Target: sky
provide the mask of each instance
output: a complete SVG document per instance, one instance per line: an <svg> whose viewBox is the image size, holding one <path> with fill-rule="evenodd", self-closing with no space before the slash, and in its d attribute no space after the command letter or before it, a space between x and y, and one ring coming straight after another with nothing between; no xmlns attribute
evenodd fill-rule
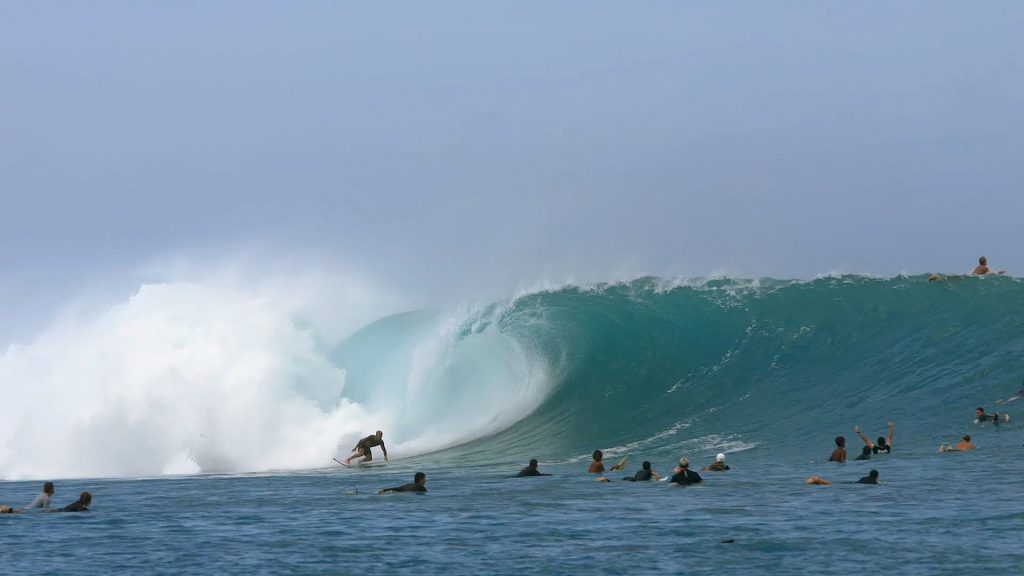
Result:
<svg viewBox="0 0 1024 576"><path fill-rule="evenodd" d="M679 2L132 2L51 3L0 0L0 320L0 340L28 335L65 303L90 293L121 299L167 263L300 262L358 270L424 304L492 297L548 282L610 280L642 275L806 278L829 272L879 274L969 271L983 253L994 267L1024 276L1021 215L1024 210L1024 3L1015 1Z"/></svg>

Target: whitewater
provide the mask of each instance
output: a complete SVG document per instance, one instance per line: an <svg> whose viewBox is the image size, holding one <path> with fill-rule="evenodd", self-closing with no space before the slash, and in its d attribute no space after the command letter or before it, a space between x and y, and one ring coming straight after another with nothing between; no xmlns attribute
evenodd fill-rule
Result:
<svg viewBox="0 0 1024 576"><path fill-rule="evenodd" d="M708 571L724 553L734 573L845 573L866 568L855 557L837 561L835 553L863 554L891 573L926 574L964 572L959 554L982 549L972 565L989 570L1023 569L1019 536L1024 521L1020 501L1023 404L994 405L1022 389L1024 345L1024 286L1018 279L954 277L935 283L922 276L827 276L808 281L640 278L623 282L563 285L484 304L439 309L413 308L376 286L307 282L250 284L222 281L171 282L142 285L130 298L95 313L64 316L32 341L10 345L0 358L0 387L8 410L0 423L0 503L28 502L42 480L58 480L60 501L83 489L97 495L91 514L72 519L26 514L0 523L5 542L24 552L16 565L30 572L65 571L51 559L83 535L117 573L206 573L521 572L534 573ZM724 452L735 469L694 489L596 484L583 473L594 448L613 458L630 457L629 474L645 459L665 474L683 454L699 465ZM846 435L851 458L860 450L853 425L877 437L891 418L897 423L893 455L843 466L826 463L835 436ZM342 470L330 458L347 456L356 439L381 428L392 463L367 470ZM800 482L813 473L842 483L864 475L870 466L880 470L883 484L869 494L846 487L810 488ZM425 498L377 497L375 488L408 482L414 470L426 470L430 492ZM506 479L532 457L556 476L531 484ZM972 422L975 406L1009 411L1015 421L997 428ZM967 434L981 447L976 454L937 455L936 446ZM372 570L358 565L366 539L394 544ZM221 552L196 550L212 539L224 542ZM134 541L139 549L119 557L111 551ZM503 564L502 557L530 559L526 564ZM420 548L422 536L436 542L432 550Z"/></svg>

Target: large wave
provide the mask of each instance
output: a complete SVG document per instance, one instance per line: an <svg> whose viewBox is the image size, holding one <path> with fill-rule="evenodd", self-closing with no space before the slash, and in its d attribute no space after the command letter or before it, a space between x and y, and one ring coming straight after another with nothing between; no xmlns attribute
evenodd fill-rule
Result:
<svg viewBox="0 0 1024 576"><path fill-rule="evenodd" d="M923 277L884 279L844 276L804 282L719 280L688 282L649 278L607 285L573 286L531 293L491 305L448 312L426 310L389 314L373 290L331 291L309 299L289 288L244 289L212 283L146 285L128 301L90 320L61 323L29 345L13 346L0 358L0 380L9 411L0 422L0 475L7 477L118 476L308 468L323 465L331 455L346 453L357 437L381 428L393 455L408 456L454 447L450 455L482 461L533 456L557 460L581 458L595 448L644 453L802 447L810 435L830 437L858 422L880 431L886 419L897 418L901 433L939 436L976 404L1016 391L1024 348L1023 284L1011 278L964 278L930 283Z"/></svg>

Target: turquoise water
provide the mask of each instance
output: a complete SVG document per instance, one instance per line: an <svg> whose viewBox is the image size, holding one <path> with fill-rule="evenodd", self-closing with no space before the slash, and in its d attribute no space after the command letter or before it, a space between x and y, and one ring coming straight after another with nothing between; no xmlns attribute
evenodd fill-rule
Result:
<svg viewBox="0 0 1024 576"><path fill-rule="evenodd" d="M843 277L804 282L673 282L652 278L620 284L539 292L465 313L450 332L442 357L418 382L417 402L386 434L410 447L417 426L454 431L477 420L500 423L451 445L417 451L392 447L396 457L388 466L350 470L332 466L287 471L107 479L58 479L56 503L69 503L81 489L94 493L93 511L82 514L25 514L0 517L4 573L96 574L209 573L245 574L478 573L830 573L963 574L1024 571L1022 547L1024 474L1020 402L1007 405L1014 422L998 427L973 423L973 409L1016 393L1024 376L1024 287L1012 278L966 279L930 284L922 277L886 279ZM383 380L417 371L414 350L442 314L427 311L382 318L325 352L348 376L338 395L372 408ZM628 455L630 475L647 458L664 474L681 454L702 465L725 451L733 471L706 474L702 486L677 488L663 484L597 483L584 474L590 452L599 447L610 461ZM834 436L845 434L852 457L861 445L851 430L858 423L871 438L881 435L889 418L896 420L895 450L866 462L827 463ZM0 483L0 502L21 506L33 499L45 477ZM375 495L376 488L407 483L416 470L427 472L429 495ZM980 449L973 453L938 454L937 445L969 432ZM508 479L533 456L552 477ZM848 485L872 468L880 470L881 486ZM801 484L811 474L838 482L829 488ZM516 393L492 388L512 382ZM526 385L509 375L524 375L534 383Z"/></svg>

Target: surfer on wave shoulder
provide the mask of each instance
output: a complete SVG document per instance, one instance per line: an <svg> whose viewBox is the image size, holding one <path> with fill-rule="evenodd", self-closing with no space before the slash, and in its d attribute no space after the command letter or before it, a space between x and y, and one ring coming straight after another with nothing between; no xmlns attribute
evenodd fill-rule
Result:
<svg viewBox="0 0 1024 576"><path fill-rule="evenodd" d="M379 446L384 456L385 462L389 461L386 448L382 439L383 431L377 430L375 434L366 437L360 440L353 449L353 453L343 462L347 465L354 459L361 456L364 457L359 462L368 462L372 460L372 455L371 448Z"/></svg>

